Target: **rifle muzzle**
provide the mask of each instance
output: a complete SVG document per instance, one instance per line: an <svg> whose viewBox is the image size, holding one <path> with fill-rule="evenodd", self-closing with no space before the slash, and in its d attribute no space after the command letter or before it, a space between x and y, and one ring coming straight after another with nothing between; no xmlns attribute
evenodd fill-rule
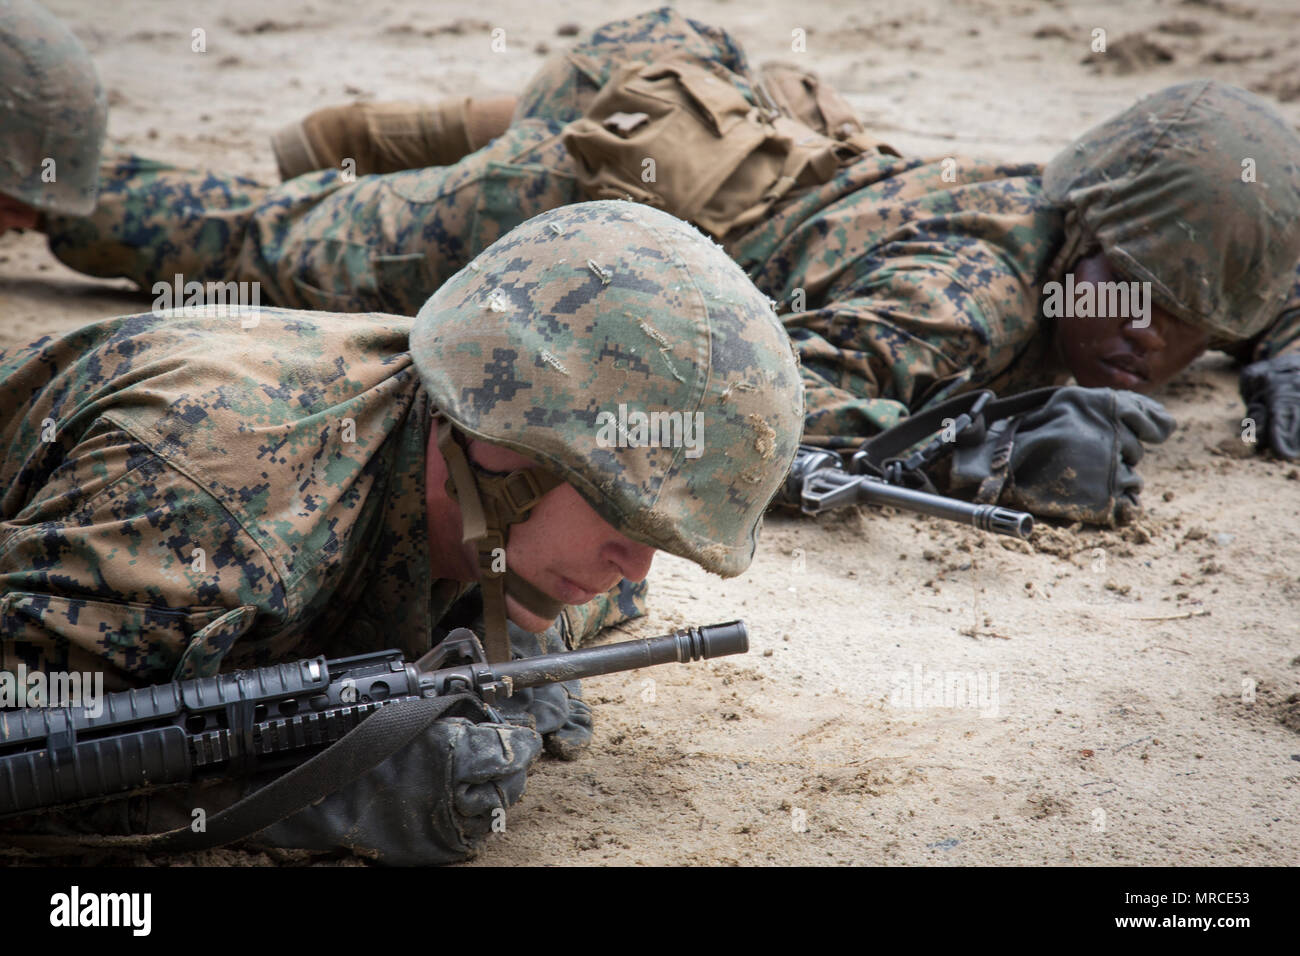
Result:
<svg viewBox="0 0 1300 956"><path fill-rule="evenodd" d="M1025 539L1029 538L1033 530L1034 522L1031 514L998 506L979 506L981 512L972 519L976 527L998 534Z"/></svg>
<svg viewBox="0 0 1300 956"><path fill-rule="evenodd" d="M748 632L742 620L722 624L684 629L667 635L494 664L490 668L498 680L506 680L517 689L623 671L666 663L695 661L746 652L748 648Z"/></svg>

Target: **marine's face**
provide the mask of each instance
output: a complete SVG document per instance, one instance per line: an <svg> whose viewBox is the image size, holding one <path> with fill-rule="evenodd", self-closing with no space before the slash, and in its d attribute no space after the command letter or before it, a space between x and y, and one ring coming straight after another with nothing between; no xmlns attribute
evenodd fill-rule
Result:
<svg viewBox="0 0 1300 956"><path fill-rule="evenodd" d="M584 604L626 578L634 582L643 580L650 568L656 549L630 540L613 528L568 484L561 484L544 495L525 520L511 527L506 546L506 566L548 595L568 605ZM449 498L443 503L434 499L445 495L446 467L435 441L430 440L428 476L432 535L440 534L434 510L442 511L441 533L459 544L460 526L459 508ZM535 465L531 460L510 450L475 440L468 443L471 459L488 470L506 472ZM541 632L554 623L530 612L508 595L506 601L509 619L530 632ZM476 557L471 545L461 545L461 581L475 580Z"/></svg>
<svg viewBox="0 0 1300 956"><path fill-rule="evenodd" d="M1058 350L1080 387L1108 387L1148 393L1165 384L1206 350L1209 340L1208 333L1177 318L1151 302L1147 325L1140 316L1078 317L1057 317L1055 338ZM1101 253L1079 260L1074 267L1075 284L1125 281L1124 277L1114 271Z"/></svg>
<svg viewBox="0 0 1300 956"><path fill-rule="evenodd" d="M26 229L35 228L39 215L36 209L0 192L0 236L10 229Z"/></svg>

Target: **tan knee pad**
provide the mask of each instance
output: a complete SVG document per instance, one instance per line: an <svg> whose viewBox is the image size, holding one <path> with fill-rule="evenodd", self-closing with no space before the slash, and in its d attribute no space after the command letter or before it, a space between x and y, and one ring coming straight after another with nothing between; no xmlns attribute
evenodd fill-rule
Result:
<svg viewBox="0 0 1300 956"><path fill-rule="evenodd" d="M352 160L355 167L352 171L361 176L374 171L376 161L364 104L355 103L346 106L328 107L314 111L302 120L283 127L272 136L272 146L282 179L287 180L311 171L340 166L346 160Z"/></svg>
<svg viewBox="0 0 1300 956"><path fill-rule="evenodd" d="M298 123L287 126L275 134L272 143L282 177L288 179L309 171L341 165L346 159L353 159L356 176L452 164L506 132L516 105L516 97L505 96L484 98L452 97L434 103L398 102L358 104L317 110Z"/></svg>
<svg viewBox="0 0 1300 956"><path fill-rule="evenodd" d="M474 97L446 98L433 104L370 104L367 113L372 138L378 155L384 163L400 169L450 165L491 142L508 128L516 103L515 97L478 98Z"/></svg>

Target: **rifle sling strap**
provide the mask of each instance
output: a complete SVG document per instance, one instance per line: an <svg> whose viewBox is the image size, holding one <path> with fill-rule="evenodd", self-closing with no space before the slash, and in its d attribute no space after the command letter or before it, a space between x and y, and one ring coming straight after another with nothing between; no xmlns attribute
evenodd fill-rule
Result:
<svg viewBox="0 0 1300 956"><path fill-rule="evenodd" d="M133 849L154 852L193 852L245 839L332 794L397 753L436 720L461 703L478 701L473 695L466 693L400 701L385 705L328 748L208 819L205 831L195 832L189 825L153 834L119 835L6 835L4 842L31 850L56 851L67 849Z"/></svg>
<svg viewBox="0 0 1300 956"><path fill-rule="evenodd" d="M967 414L983 399L984 403L977 415L977 440L982 438L984 429L990 424L1041 407L1058 389L1054 387L1046 387L999 399L990 390L979 390L950 398L936 406L911 415L896 425L867 440L854 457L859 466L865 463L869 472L884 476L887 463L928 438L943 430L945 419L957 420L962 414Z"/></svg>

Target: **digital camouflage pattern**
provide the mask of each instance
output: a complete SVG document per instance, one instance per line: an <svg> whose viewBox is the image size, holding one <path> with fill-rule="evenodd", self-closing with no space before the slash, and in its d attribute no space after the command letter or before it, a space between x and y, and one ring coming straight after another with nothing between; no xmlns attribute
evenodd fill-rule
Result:
<svg viewBox="0 0 1300 956"><path fill-rule="evenodd" d="M0 0L0 191L38 209L85 215L94 208L96 179L106 130L107 97L85 48L61 22L33 0Z"/></svg>
<svg viewBox="0 0 1300 956"><path fill-rule="evenodd" d="M1130 279L1150 282L1155 301L1177 317L1227 341L1241 341L1262 332L1275 319L1295 281L1295 266L1300 257L1300 137L1277 111L1258 95L1213 81L1198 81L1165 88L1083 135L1046 165L1043 173L1044 195L1070 215L1064 258L1072 264L1076 251L1099 245L1112 265Z"/></svg>
<svg viewBox="0 0 1300 956"><path fill-rule="evenodd" d="M411 352L434 405L466 433L524 454L574 487L605 520L628 538L694 561L712 572L732 577L747 568L755 551L758 523L793 461L802 425L802 385L790 343L768 302L723 250L693 227L666 213L625 200L579 203L535 217L513 230L440 287L420 311L411 334ZM610 421L633 421L638 415L661 424L648 434L617 434Z"/></svg>
<svg viewBox="0 0 1300 956"><path fill-rule="evenodd" d="M445 280L513 227L541 212L581 200L562 145L546 123L526 122L455 166L362 177L348 184L337 170L305 174L269 191L245 178L181 170L133 157L107 162L101 172L99 205L89 218L48 217L46 228L54 254L75 269L92 274L125 276L147 291L157 282L172 283L178 273L187 280L260 282L262 301L288 307L340 312L379 311L412 315Z"/></svg>
<svg viewBox="0 0 1300 956"><path fill-rule="evenodd" d="M343 655L396 647L413 659L442 637L439 622L471 585L431 580L425 509L425 448L434 412L408 350L411 319L386 315L338 315L261 308L256 321L215 311L191 317L179 311L114 318L0 355L0 669L104 671L107 690L214 673L224 663L250 667L289 657ZM570 631L643 612L644 588L625 584L565 621Z"/></svg>
<svg viewBox="0 0 1300 956"><path fill-rule="evenodd" d="M246 178L180 169L134 157L108 161L102 169L99 206L89 218L51 217L46 227L53 253L71 267L88 274L127 277L146 290L179 274L201 281L260 281L264 300L281 306L332 311L385 311L412 315L443 282L513 227L542 212L582 200L571 159L558 137L565 124L577 117L617 65L633 55L649 63L669 44L719 61L743 75L748 69L742 53L726 33L688 20L668 7L602 28L545 67L520 98L514 126L502 137L454 166L361 177L349 184L336 169L310 173L269 190Z"/></svg>
<svg viewBox="0 0 1300 956"><path fill-rule="evenodd" d="M406 347L410 319L369 315L311 315L264 308L254 328L231 316L137 315L113 319L0 355L0 447L4 448L0 510L0 666L105 671L107 683L122 686L210 674L224 658L245 666L332 650L394 647L419 654L439 616L431 591L424 514L424 461L431 411Z"/></svg>
<svg viewBox="0 0 1300 956"><path fill-rule="evenodd" d="M649 63L664 56L666 52L688 54L712 61L734 73L733 82L745 98L757 106L749 62L741 46L725 31L685 17L671 7L665 6L628 19L615 21L595 29L566 52L553 56L533 77L519 98L514 119L544 121L561 127L581 117L598 92L620 67L634 62Z"/></svg>
<svg viewBox="0 0 1300 956"><path fill-rule="evenodd" d="M800 356L808 391L805 443L849 447L916 411L977 386L1007 393L1057 383L1068 373L1052 360L1050 339L1037 320L1038 289L1060 237L1061 213L1042 200L1035 167L980 162L907 159L880 154L865 157L838 172L828 183L791 200L764 223L727 245L758 286L782 304L782 318Z"/></svg>
<svg viewBox="0 0 1300 956"><path fill-rule="evenodd" d="M1082 137L1063 157L1107 143L1100 169L1142 168L1124 202L1080 172L1079 195L1068 196L1074 165L1056 163L1066 187L1056 202L1044 192L1041 167L955 158L902 158L875 152L841 169L825 184L790 196L759 227L725 237L724 246L763 292L777 301L804 368L807 442L845 447L949 396L982 386L1005 394L1069 379L1040 306L1041 287L1074 263L1064 255L1085 236L1068 204L1087 205L1086 221L1106 222L1101 241L1153 226L1173 237L1144 247L1177 249L1159 275L1171 294L1211 326L1231 332L1215 345L1251 344L1256 359L1300 349L1300 262L1285 224L1296 149L1259 100L1250 107L1217 114L1209 105L1192 111L1187 126L1144 122L1149 100ZM603 27L543 68L523 93L511 130L453 166L368 177L346 185L335 171L310 174L268 191L234 178L121 163L107 168L101 205L92 218L51 222L51 249L70 266L99 275L124 275L147 288L174 275L261 280L267 301L341 311L380 309L408 313L494 239L533 214L582 199L560 135L619 64L682 48L707 56L737 73L737 88L754 103L744 55L727 35L664 8ZM1221 289L1232 289L1237 268L1266 270L1288 255L1293 292L1258 337L1258 300L1230 326L1227 310L1242 299L1197 290L1185 281L1213 275ZM1213 182L1208 200L1229 202L1226 210L1167 186L1202 183L1235 169L1232 184ZM1243 103L1246 94L1209 83L1203 103ZM1240 146L1258 163L1257 189L1242 191ZM1188 85L1158 95L1163 108L1198 94ZM1206 243L1224 215L1233 224L1223 245ZM1207 160L1189 142L1218 143L1228 146ZM1178 149L1159 147L1161 134L1181 136Z"/></svg>

